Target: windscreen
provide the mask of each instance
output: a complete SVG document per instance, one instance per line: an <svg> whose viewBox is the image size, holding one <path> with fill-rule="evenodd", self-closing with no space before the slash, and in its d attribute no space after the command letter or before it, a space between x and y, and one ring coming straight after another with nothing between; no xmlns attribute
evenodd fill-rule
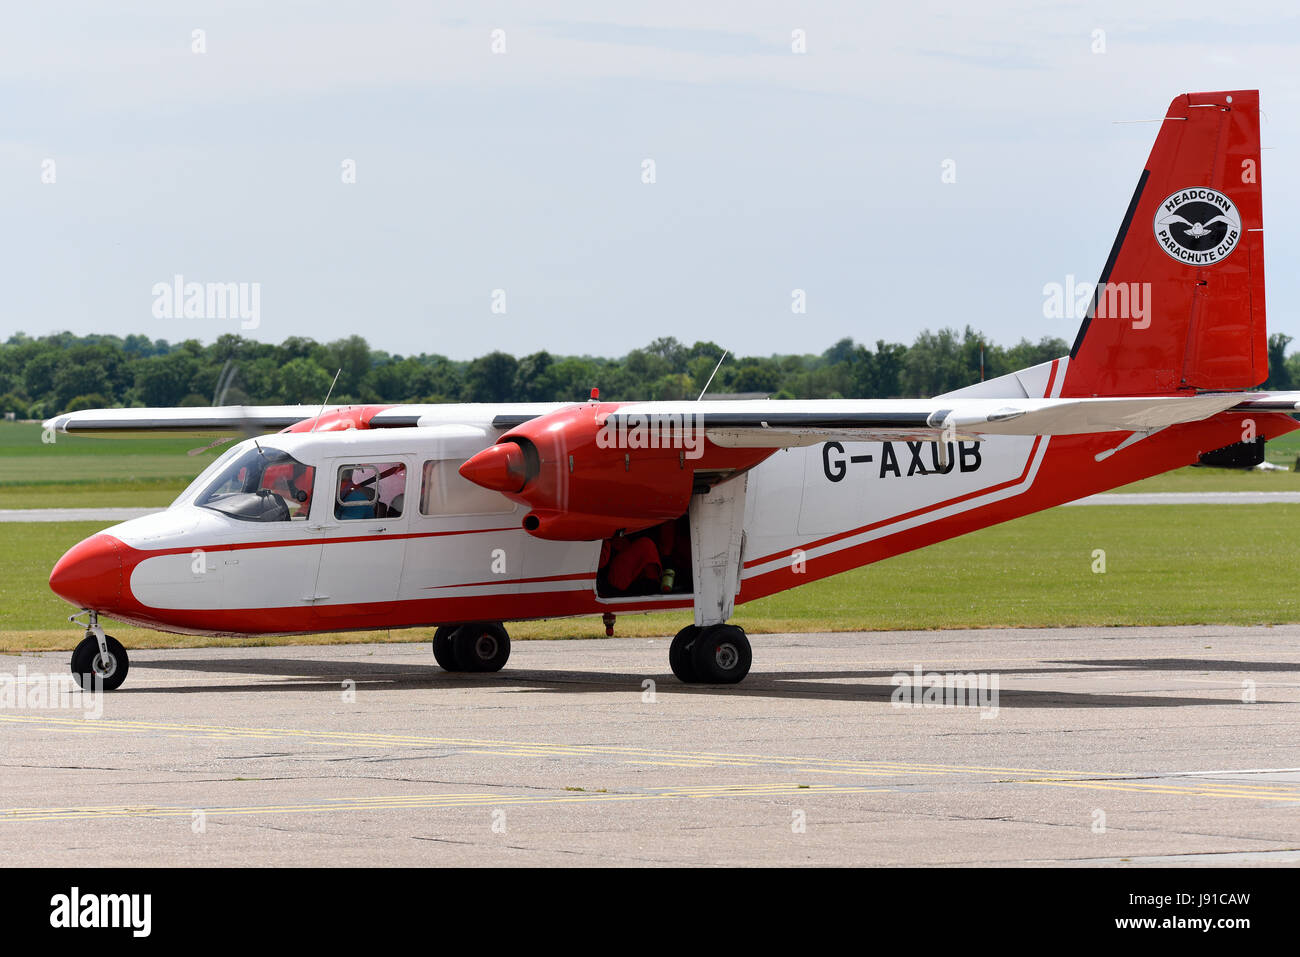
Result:
<svg viewBox="0 0 1300 957"><path fill-rule="evenodd" d="M254 445L231 459L220 469L194 501L195 505L211 508L241 520L252 521L288 521L306 518L310 508L315 469L298 461L287 453L270 447Z"/></svg>

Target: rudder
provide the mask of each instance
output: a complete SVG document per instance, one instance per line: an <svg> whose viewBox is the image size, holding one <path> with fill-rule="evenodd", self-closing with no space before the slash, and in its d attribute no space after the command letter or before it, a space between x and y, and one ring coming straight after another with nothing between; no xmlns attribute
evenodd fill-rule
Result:
<svg viewBox="0 0 1300 957"><path fill-rule="evenodd" d="M1267 378L1258 97L1257 90L1183 94L1172 101L1133 196L1070 355L1062 396L1168 395L1198 391L1255 388Z"/></svg>

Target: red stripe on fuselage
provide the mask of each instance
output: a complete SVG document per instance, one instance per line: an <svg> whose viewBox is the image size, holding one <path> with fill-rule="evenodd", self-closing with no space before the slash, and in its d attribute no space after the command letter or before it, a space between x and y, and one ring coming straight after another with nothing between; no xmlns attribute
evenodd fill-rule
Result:
<svg viewBox="0 0 1300 957"><path fill-rule="evenodd" d="M1044 398L1048 398L1052 397L1053 386L1057 376L1061 360L1057 359L1052 361L1048 382L1044 394Z"/></svg>

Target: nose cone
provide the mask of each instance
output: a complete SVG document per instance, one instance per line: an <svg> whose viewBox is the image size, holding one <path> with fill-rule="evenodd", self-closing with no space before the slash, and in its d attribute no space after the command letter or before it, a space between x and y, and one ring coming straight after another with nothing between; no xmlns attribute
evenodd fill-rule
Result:
<svg viewBox="0 0 1300 957"><path fill-rule="evenodd" d="M459 471L464 478L485 488L507 493L521 491L526 481L526 466L523 452L519 445L512 441L492 446L479 452L460 466Z"/></svg>
<svg viewBox="0 0 1300 957"><path fill-rule="evenodd" d="M120 602L123 584L121 550L123 546L113 537L100 533L87 538L66 552L54 567L50 576L50 587L58 595L78 607L100 611L114 608Z"/></svg>

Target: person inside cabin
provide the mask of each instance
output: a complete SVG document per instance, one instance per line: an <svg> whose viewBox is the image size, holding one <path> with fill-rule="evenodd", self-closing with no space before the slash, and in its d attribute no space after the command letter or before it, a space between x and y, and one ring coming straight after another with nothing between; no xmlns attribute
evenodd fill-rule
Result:
<svg viewBox="0 0 1300 957"><path fill-rule="evenodd" d="M373 488L367 485L359 484L355 481L355 474L358 470L347 468L341 470L338 498L335 509L337 519L362 519L375 517L374 503L376 494Z"/></svg>
<svg viewBox="0 0 1300 957"><path fill-rule="evenodd" d="M606 569L606 580L613 589L625 594L645 594L657 590L662 574L662 566L658 549L653 538L649 536L630 537L620 536L606 541L602 548L601 563Z"/></svg>

